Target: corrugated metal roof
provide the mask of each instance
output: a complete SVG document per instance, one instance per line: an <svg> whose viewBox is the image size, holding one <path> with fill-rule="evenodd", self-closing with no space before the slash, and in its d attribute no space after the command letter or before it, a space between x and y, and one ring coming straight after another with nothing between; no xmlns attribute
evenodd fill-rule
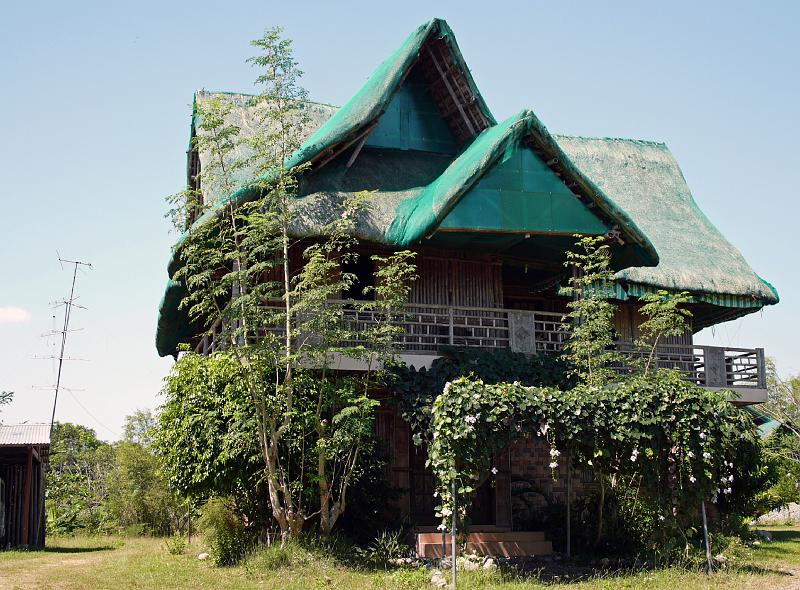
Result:
<svg viewBox="0 0 800 590"><path fill-rule="evenodd" d="M50 445L50 424L20 424L18 425L0 425L0 446Z"/></svg>

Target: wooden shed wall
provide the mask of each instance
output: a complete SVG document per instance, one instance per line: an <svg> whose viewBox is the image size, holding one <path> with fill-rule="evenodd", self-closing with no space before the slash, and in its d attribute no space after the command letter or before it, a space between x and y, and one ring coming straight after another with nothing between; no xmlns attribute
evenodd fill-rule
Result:
<svg viewBox="0 0 800 590"><path fill-rule="evenodd" d="M14 455L10 457L0 449L0 518L0 549L14 548L26 544L24 538L25 533L24 516L26 512L25 499L25 488L27 473L27 460L21 459ZM30 506L28 510L28 538L27 545L33 547L43 547L45 542L45 526L46 522L45 503L44 469L42 463L34 458L32 462L30 497Z"/></svg>

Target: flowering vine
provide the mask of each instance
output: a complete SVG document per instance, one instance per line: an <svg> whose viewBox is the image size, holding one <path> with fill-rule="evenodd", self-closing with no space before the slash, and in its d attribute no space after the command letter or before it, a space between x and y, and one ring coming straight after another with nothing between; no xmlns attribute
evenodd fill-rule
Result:
<svg viewBox="0 0 800 590"><path fill-rule="evenodd" d="M695 509L703 498L716 500L719 496L732 493L735 484L733 460L739 442L755 436L751 420L726 400L725 393L710 391L685 381L677 371L661 371L633 377L622 383L601 388L582 385L564 392L554 388L527 387L518 383L485 384L482 380L460 378L448 383L432 404L429 443L429 464L437 480L438 518L447 519L453 514L452 484L455 480L460 515L468 507L477 489L492 471L494 454L517 440L527 436L545 437L549 444L550 468L556 478L563 449L569 449L574 460L610 475L628 476L641 475L642 490L669 518L679 519Z"/></svg>

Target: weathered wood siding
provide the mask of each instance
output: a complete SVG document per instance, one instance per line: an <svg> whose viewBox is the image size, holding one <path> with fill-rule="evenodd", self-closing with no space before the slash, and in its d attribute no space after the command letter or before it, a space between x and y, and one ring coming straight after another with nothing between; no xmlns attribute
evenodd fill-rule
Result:
<svg viewBox="0 0 800 590"><path fill-rule="evenodd" d="M500 263L485 259L479 260L463 258L463 254L455 252L423 252L418 255L417 262L418 278L414 285L410 299L411 303L427 303L437 305L445 305L498 308L503 306L503 293L501 267Z"/></svg>
<svg viewBox="0 0 800 590"><path fill-rule="evenodd" d="M45 517L44 471L42 463L36 458L32 459L29 467L25 458L19 449L0 449L0 549L28 546L40 548L45 544Z"/></svg>
<svg viewBox="0 0 800 590"><path fill-rule="evenodd" d="M618 334L618 338L625 342L634 342L640 335L639 325L646 319L640 312L641 304L635 303L618 303L614 320L614 324ZM693 338L690 322L689 329L684 335L669 337L662 340L661 344L671 344L692 346L693 342Z"/></svg>

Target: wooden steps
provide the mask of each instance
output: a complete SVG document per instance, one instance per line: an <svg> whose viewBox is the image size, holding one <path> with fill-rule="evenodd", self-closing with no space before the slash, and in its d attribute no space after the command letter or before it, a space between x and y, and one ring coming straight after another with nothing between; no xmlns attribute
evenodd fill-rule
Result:
<svg viewBox="0 0 800 590"><path fill-rule="evenodd" d="M474 532L468 534L466 552L484 556L521 557L528 556L539 556L552 554L552 543L546 540L543 532ZM417 555L426 558L442 558L442 537L441 533L419 533L417 537ZM445 535L447 555L451 554L451 540L450 535Z"/></svg>

